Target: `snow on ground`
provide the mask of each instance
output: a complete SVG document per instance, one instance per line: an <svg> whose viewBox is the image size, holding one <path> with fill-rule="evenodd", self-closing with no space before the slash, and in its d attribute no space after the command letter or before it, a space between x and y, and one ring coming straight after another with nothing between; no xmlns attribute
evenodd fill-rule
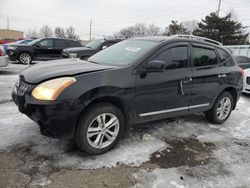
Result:
<svg viewBox="0 0 250 188"><path fill-rule="evenodd" d="M1 75L0 73L0 87L1 85L0 90L1 88L0 104L1 102L10 101L11 99L11 92L14 86L14 84L18 77L17 75Z"/></svg>
<svg viewBox="0 0 250 188"><path fill-rule="evenodd" d="M66 150L68 150L70 146L69 141L65 141L57 139L48 138L41 135L40 134L38 126L27 117L24 115L19 113L16 106L11 102L0 105L0 150L12 149L14 146L18 145L18 147L29 145L31 145L34 152L40 155L46 156L51 156L55 157L57 162L59 166L68 167L76 167L82 169L89 169L105 167L112 167L118 164L122 164L134 166L138 166L144 162L149 160L151 154L165 147L166 147L166 143L154 137L150 139L141 139L139 135L132 135L128 136L112 151L102 155L89 157L90 156L83 156L76 153L67 153Z"/></svg>
<svg viewBox="0 0 250 188"><path fill-rule="evenodd" d="M203 115L195 115L182 118L177 122L171 123L165 126L158 126L151 132L153 136L164 138L188 138L192 137L197 139L202 142L208 142L216 144L217 149L214 150L212 155L213 159L206 165L192 167L184 166L176 168L163 169L159 168L150 172L143 170L133 176L136 178L139 183L135 185L136 188L145 187L153 187L164 188L168 187L179 188L198 188L202 187L207 188L212 188L216 187L220 188L235 187L249 187L250 183L250 178L249 174L250 170L250 104L250 97L244 96L240 100L236 109L226 123L220 126L212 125L201 119Z"/></svg>

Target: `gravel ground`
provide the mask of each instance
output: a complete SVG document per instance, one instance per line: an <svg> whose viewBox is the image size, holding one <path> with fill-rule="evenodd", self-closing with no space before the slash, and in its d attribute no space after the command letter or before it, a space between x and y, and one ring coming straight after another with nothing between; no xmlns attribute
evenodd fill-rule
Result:
<svg viewBox="0 0 250 188"><path fill-rule="evenodd" d="M186 188L211 187L225 188L230 187L250 187L250 146L250 96L242 96L237 107L227 122L220 126L209 124L202 113L151 123L136 127L128 133L112 151L98 156L90 156L77 150L70 140L51 139L40 135L38 126L26 116L20 113L11 100L10 94L18 73L26 66L18 64L11 64L8 68L0 69L0 187L33 187L47 187L51 188L64 187L142 187Z"/></svg>

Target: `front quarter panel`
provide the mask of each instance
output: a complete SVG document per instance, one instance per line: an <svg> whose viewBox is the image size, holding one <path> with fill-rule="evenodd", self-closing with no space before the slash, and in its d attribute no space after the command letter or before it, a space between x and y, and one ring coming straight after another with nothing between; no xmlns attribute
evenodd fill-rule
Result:
<svg viewBox="0 0 250 188"><path fill-rule="evenodd" d="M131 67L123 67L121 68L117 68L84 74L79 75L75 76L77 81L64 91L58 98L58 100L69 100L76 99L77 106L81 105L83 110L87 106L92 102L99 99L103 98L107 98L111 99L111 102L119 101L123 106L127 113L129 112L130 119L134 117L134 110L135 100L134 96L135 92L135 75L131 75L132 69Z"/></svg>

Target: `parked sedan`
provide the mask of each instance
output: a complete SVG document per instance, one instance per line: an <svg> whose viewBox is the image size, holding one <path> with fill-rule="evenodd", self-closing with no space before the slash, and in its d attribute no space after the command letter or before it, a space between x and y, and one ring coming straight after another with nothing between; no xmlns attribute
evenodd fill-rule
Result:
<svg viewBox="0 0 250 188"><path fill-rule="evenodd" d="M9 62L8 57L5 52L3 48L3 47L0 46L0 67L4 67L7 66Z"/></svg>
<svg viewBox="0 0 250 188"><path fill-rule="evenodd" d="M62 53L62 56L66 58L70 58L74 57L82 59L86 59L98 52L121 41L121 39L98 39L100 40L95 40L87 44L85 47L71 48L64 49Z"/></svg>
<svg viewBox="0 0 250 188"><path fill-rule="evenodd" d="M82 45L77 41L69 39L53 38L41 38L43 39L39 39L35 40L28 44L13 44L8 47L7 53L11 61L15 61L17 60L21 63L25 64L29 64L34 60L48 60L57 59L61 57L62 50L66 48L73 47L79 47Z"/></svg>
<svg viewBox="0 0 250 188"><path fill-rule="evenodd" d="M242 92L245 93L250 94L250 58L245 56L235 56L235 59L240 67L243 69L244 69L243 87L243 88Z"/></svg>

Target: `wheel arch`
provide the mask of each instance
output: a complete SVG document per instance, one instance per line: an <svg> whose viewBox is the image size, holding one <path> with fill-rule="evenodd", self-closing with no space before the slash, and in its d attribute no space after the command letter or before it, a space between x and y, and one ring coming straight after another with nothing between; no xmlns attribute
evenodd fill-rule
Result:
<svg viewBox="0 0 250 188"><path fill-rule="evenodd" d="M23 53L29 53L27 54L31 55L32 61L35 59L34 56L34 54L31 54L33 53L27 50L22 51L18 52L17 57L19 60L19 56Z"/></svg>
<svg viewBox="0 0 250 188"><path fill-rule="evenodd" d="M221 92L217 98L224 92L227 92L231 94L233 98L234 102L233 100L233 111L236 107L237 99L237 90L233 87L228 87L226 88Z"/></svg>
<svg viewBox="0 0 250 188"><path fill-rule="evenodd" d="M105 97L100 97L95 99L91 101L86 104L85 105L85 106L81 111L78 116L78 117L74 130L74 135L77 128L77 126L81 118L81 117L87 109L96 104L101 103L108 103L120 109L124 116L125 122L125 130L129 130L131 122L132 116L131 118L131 113L129 113L129 109L128 108L126 104L125 106L125 103L121 98L113 96L103 96Z"/></svg>

